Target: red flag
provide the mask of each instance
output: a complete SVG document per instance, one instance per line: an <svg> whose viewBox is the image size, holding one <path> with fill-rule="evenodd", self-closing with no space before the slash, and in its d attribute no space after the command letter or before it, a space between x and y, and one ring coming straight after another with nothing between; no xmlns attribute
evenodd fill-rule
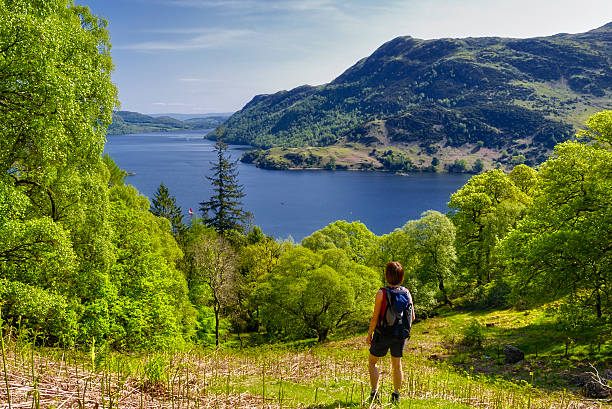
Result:
<svg viewBox="0 0 612 409"><path fill-rule="evenodd" d="M194 213L192 208L189 208L189 212L190 216L193 216Z"/></svg>

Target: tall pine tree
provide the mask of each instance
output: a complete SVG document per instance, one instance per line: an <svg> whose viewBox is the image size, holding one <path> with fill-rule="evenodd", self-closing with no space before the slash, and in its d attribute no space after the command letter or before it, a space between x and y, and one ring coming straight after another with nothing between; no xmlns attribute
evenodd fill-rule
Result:
<svg viewBox="0 0 612 409"><path fill-rule="evenodd" d="M210 197L209 201L201 202L200 210L204 219L204 223L214 228L217 232L222 233L232 230L244 232L246 224L252 213L243 210L242 205L241 198L245 196L243 192L243 186L238 184L238 173L236 162L229 159L227 152L228 145L218 140L214 148L217 154L217 161L211 169L214 172L212 177L206 177L212 182L214 194Z"/></svg>
<svg viewBox="0 0 612 409"><path fill-rule="evenodd" d="M176 203L175 197L170 195L169 191L165 185L162 182L152 198L151 213L159 217L163 217L169 220L172 226L172 231L175 236L182 232L185 227L183 223L183 217L181 209Z"/></svg>

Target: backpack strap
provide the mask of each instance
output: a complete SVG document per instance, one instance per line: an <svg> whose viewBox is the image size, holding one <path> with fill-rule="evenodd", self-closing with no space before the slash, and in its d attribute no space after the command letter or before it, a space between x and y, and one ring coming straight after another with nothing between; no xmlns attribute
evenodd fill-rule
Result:
<svg viewBox="0 0 612 409"><path fill-rule="evenodd" d="M388 307L387 298L387 289L383 287L384 288L380 288L383 294L383 298L379 315L378 320L378 324L380 324L386 313L387 307Z"/></svg>
<svg viewBox="0 0 612 409"><path fill-rule="evenodd" d="M379 288L382 292L383 296L382 302L377 324L375 330L376 332L381 333L382 333L383 325L383 321L389 306L387 300L387 289L385 288Z"/></svg>

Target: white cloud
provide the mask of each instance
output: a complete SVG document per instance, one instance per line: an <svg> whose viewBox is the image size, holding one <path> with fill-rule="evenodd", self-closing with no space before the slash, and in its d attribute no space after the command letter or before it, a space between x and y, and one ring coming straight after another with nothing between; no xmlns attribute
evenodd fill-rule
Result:
<svg viewBox="0 0 612 409"><path fill-rule="evenodd" d="M165 33L172 34L190 34L201 33L187 38L171 40L148 41L115 47L121 49L147 52L148 51L190 51L202 49L209 49L225 47L239 40L253 35L253 32L248 30L229 29L215 30L206 30L194 29L194 31L178 30L166 30Z"/></svg>
<svg viewBox="0 0 612 409"><path fill-rule="evenodd" d="M244 13L251 13L264 14L275 11L288 12L304 12L329 13L331 18L337 15L345 16L345 14L341 9L343 1L333 0L235 0L170 0L170 4L177 6L197 8L209 8L222 9L228 11L234 11ZM351 2L346 2L346 8L351 8Z"/></svg>

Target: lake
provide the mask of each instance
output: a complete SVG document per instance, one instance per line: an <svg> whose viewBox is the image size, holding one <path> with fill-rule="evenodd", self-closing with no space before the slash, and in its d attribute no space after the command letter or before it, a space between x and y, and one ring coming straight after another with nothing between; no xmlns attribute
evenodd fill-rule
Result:
<svg viewBox="0 0 612 409"><path fill-rule="evenodd" d="M238 163L240 183L245 187L244 208L253 213L255 222L264 232L277 238L293 237L297 241L336 220L361 221L377 235L386 234L403 225L409 220L418 219L423 211L430 209L446 212L450 196L469 179L469 175L418 173L406 176L384 173L345 171L284 171L258 169L254 165ZM151 197L163 181L189 220L188 209L199 210L199 203L209 198L212 192L210 182L204 177L210 175L211 161L215 161L214 142L203 138L206 131L119 135L108 135L105 149L122 169L136 174L127 177L127 182L137 188L142 194ZM230 146L230 156L238 160L246 147Z"/></svg>

